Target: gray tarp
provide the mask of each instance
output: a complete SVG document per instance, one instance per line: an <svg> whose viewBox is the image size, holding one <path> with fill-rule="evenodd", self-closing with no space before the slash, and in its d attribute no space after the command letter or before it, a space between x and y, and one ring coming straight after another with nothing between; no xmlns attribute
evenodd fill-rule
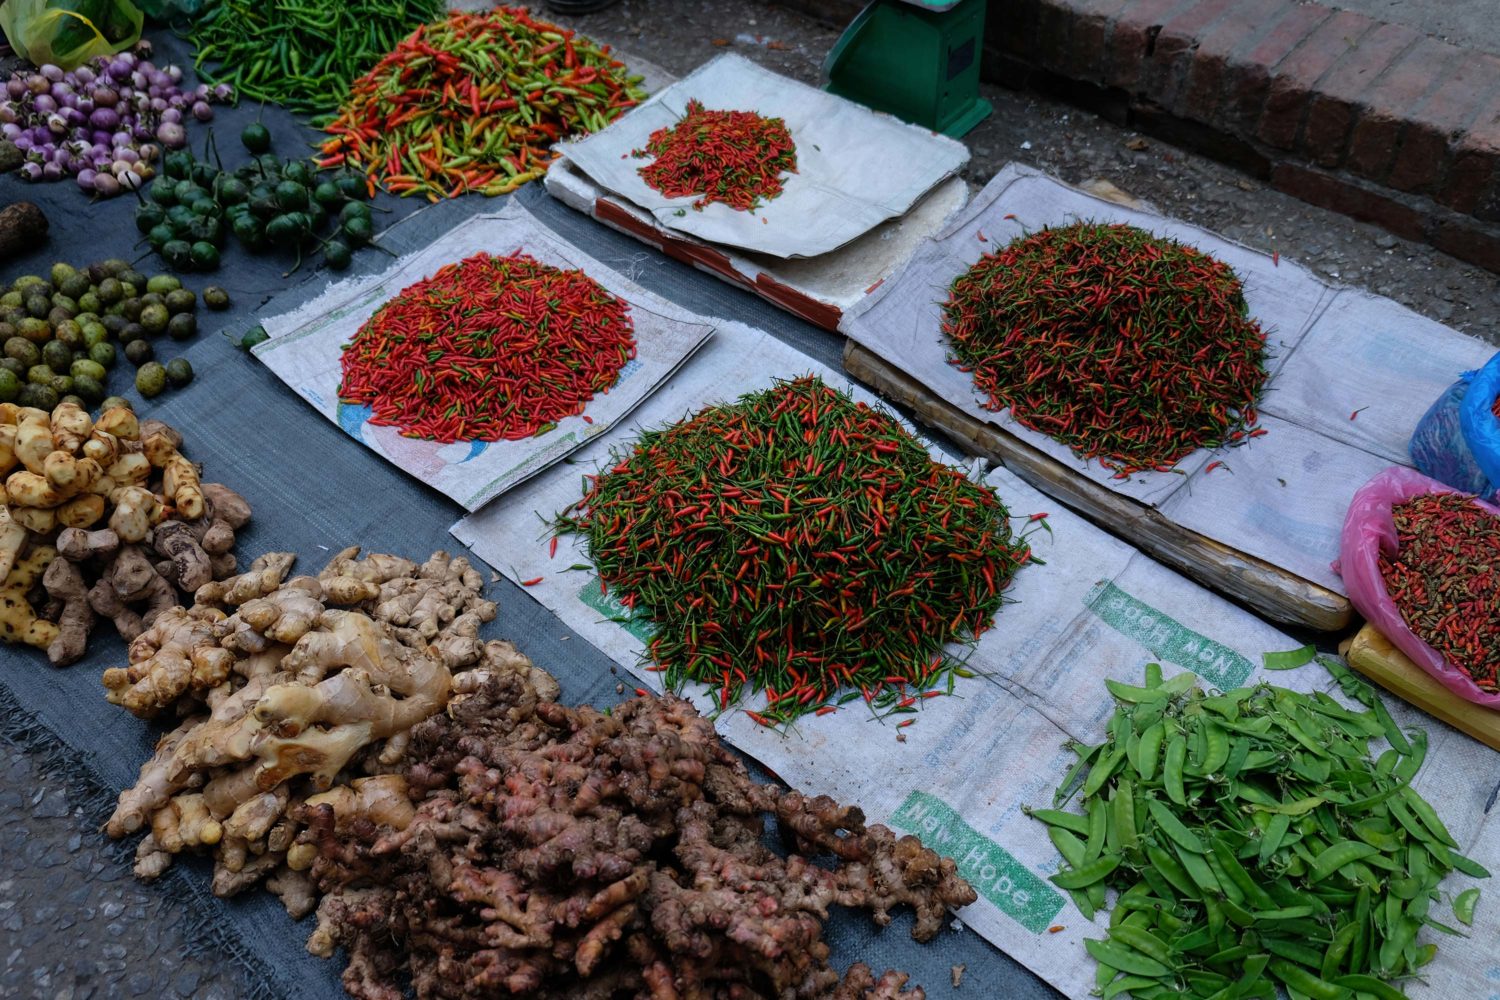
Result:
<svg viewBox="0 0 1500 1000"><path fill-rule="evenodd" d="M238 334L254 323L253 312L304 274L282 279L291 262L280 257L253 257L234 246L219 273L187 277L191 289L215 282L230 291L235 307L224 314L200 310L200 335L186 346L161 340L158 355L169 359L181 348L198 374L193 384L136 407L139 413L163 418L185 433L187 454L204 465L207 480L228 483L251 502L256 516L237 547L242 565L265 550L296 550L302 571L316 571L331 552L351 543L421 559L435 549L457 547L446 529L464 512L457 505L387 464L316 414L263 366L218 336L222 329ZM132 784L159 731L103 700L101 670L124 663L124 646L102 626L83 661L63 670L52 669L35 650L0 645L0 730L64 764L102 822L118 789ZM208 865L180 862L158 888L190 908L204 932L202 943L244 966L257 994L274 997L337 998L342 963L313 959L302 948L313 921L291 922L275 898L261 891L224 903L208 892ZM700 313L734 318L765 329L830 366L838 366L843 340L777 310L761 300L655 253L546 197L540 185L530 185L517 195L560 235L654 291ZM864 915L839 913L829 923L836 967L862 959L877 969L904 968L934 996L1049 997L1053 991L971 932L950 930L924 947L910 942L907 914L881 933ZM51 239L30 256L0 266L0 280L43 271L56 259L80 265L107 256L139 256L130 197L95 205L68 182L37 186L0 176L0 202L29 198L42 206L51 220ZM502 611L485 636L509 638L561 681L565 700L606 705L618 700L608 658L571 632L520 589L503 580L490 588ZM429 208L385 239L420 244L474 211L494 210L496 202L474 197ZM295 155L315 136L284 113L269 108L262 113L281 156ZM250 105L220 112L214 124L221 147L239 161L238 133L259 111ZM425 202L382 197L378 224L407 216ZM186 63L183 45L158 31L158 50ZM371 250L357 256L355 268L379 269L389 258ZM961 991L949 990L950 968L967 965ZM326 279L316 274L288 294L305 294ZM125 393L128 364L112 380L113 391ZM195 124L189 134L199 150L208 130ZM160 268L153 254L140 265L149 272Z"/></svg>

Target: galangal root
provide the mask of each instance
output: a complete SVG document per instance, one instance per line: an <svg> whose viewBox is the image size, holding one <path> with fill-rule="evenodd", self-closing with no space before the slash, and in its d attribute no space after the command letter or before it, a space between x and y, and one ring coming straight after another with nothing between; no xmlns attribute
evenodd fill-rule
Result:
<svg viewBox="0 0 1500 1000"><path fill-rule="evenodd" d="M841 976L829 966L823 927L831 904L866 908L882 927L900 904L916 909L913 937L926 941L939 932L949 910L978 898L950 861L880 825L866 825L859 810L756 783L686 700L639 697L610 712L560 706L536 688L533 672L515 671L461 674L447 710L414 727L405 772L410 812L384 802L384 821L336 802L308 799L297 810L308 826L297 842L316 849L310 875L324 894L309 949L323 956L347 948L346 990L360 1000L398 1000L408 979L418 998L472 998L509 995L564 998L735 998L864 1000L924 996L896 971L877 977L861 964ZM784 859L762 844L763 815L773 814L794 853Z"/></svg>

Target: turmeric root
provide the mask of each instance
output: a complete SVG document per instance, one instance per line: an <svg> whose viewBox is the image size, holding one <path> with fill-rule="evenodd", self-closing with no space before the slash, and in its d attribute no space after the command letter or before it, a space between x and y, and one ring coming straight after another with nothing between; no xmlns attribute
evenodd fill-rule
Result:
<svg viewBox="0 0 1500 1000"><path fill-rule="evenodd" d="M45 616L59 624L62 638L45 643L54 665L80 659L96 616L110 619L129 641L166 608L179 605L179 588L190 593L220 577L234 574L235 531L249 521L250 509L241 497L221 485L202 485L197 467L181 453L182 436L158 420L139 421L127 407L115 407L92 419L82 407L67 401L49 412L6 404L0 411L0 524L0 579L8 576L30 533L54 544L65 559L78 565L76 574L59 567L52 573L53 597ZM137 545L164 559L158 568Z"/></svg>
<svg viewBox="0 0 1500 1000"><path fill-rule="evenodd" d="M12 643L22 642L45 650L58 640L60 633L58 626L38 616L30 600L30 595L57 554L51 546L36 546L29 555L15 561L0 587L0 638Z"/></svg>

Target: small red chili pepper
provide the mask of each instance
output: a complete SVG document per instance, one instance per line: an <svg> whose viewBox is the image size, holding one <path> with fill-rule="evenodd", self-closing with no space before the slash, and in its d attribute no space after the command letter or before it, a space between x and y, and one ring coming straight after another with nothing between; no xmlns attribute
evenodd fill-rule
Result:
<svg viewBox="0 0 1500 1000"><path fill-rule="evenodd" d="M521 586L529 587L538 584L543 581L544 577L539 576L528 580L520 581Z"/></svg>

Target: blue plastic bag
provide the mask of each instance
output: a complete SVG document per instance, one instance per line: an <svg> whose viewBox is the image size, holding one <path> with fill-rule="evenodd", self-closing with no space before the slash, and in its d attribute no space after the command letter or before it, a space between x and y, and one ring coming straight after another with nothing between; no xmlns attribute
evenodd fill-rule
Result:
<svg viewBox="0 0 1500 1000"><path fill-rule="evenodd" d="M1436 400L1419 422L1408 446L1414 464L1423 474L1452 488L1491 500L1500 495L1500 421L1493 412L1494 401L1500 396L1500 353L1496 353L1482 369L1465 373Z"/></svg>

